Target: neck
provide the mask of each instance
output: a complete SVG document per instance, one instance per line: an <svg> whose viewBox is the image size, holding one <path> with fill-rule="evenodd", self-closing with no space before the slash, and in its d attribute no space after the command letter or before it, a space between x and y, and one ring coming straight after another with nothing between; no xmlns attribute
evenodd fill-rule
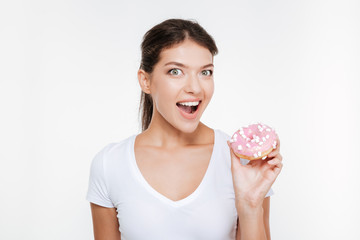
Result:
<svg viewBox="0 0 360 240"><path fill-rule="evenodd" d="M172 148L181 147L196 144L204 144L204 139L203 137L209 128L200 121L196 128L193 132L184 132L176 128L170 124L159 114L153 114L152 120L148 128L142 133L145 135L150 139L151 139L152 145L159 147Z"/></svg>

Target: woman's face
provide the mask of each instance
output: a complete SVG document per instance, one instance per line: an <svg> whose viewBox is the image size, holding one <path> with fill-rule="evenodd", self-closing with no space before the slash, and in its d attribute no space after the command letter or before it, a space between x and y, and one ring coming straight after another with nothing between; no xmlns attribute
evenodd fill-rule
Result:
<svg viewBox="0 0 360 240"><path fill-rule="evenodd" d="M154 111L153 120L161 117L174 127L184 132L191 133L197 128L201 117L204 111L211 99L214 91L213 72L213 57L210 51L206 48L197 44L196 42L188 39L178 44L161 52L159 62L154 66L154 70L150 75L150 93L153 99L154 107ZM188 105L196 105L194 106L181 106L185 104Z"/></svg>

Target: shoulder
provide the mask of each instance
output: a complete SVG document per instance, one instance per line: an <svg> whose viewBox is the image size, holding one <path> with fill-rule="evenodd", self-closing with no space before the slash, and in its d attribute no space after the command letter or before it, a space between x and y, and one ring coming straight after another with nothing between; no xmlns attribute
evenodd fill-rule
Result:
<svg viewBox="0 0 360 240"><path fill-rule="evenodd" d="M220 129L215 129L216 132L219 140L222 142L225 142L226 145L226 141L231 139L231 136L227 133Z"/></svg>
<svg viewBox="0 0 360 240"><path fill-rule="evenodd" d="M108 162L112 159L120 154L123 155L120 153L125 153L129 154L130 153L128 150L131 145L132 141L135 136L136 135L133 135L128 137L117 142L112 142L105 145L97 151L93 159L93 164L104 164L104 162Z"/></svg>
<svg viewBox="0 0 360 240"><path fill-rule="evenodd" d="M221 154L225 155L228 157L230 157L230 153L229 148L227 144L227 141L231 139L231 136L222 130L218 129L215 129L216 135L216 146L219 152L220 150Z"/></svg>

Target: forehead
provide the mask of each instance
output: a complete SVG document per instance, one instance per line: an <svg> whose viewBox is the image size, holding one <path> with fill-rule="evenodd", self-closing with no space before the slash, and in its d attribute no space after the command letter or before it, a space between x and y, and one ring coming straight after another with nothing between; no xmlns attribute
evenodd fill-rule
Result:
<svg viewBox="0 0 360 240"><path fill-rule="evenodd" d="M163 66L165 63L173 61L183 63L186 65L195 66L202 66L213 62L213 57L210 51L206 48L191 40L186 39L186 40L169 48L163 49L160 54L159 65Z"/></svg>

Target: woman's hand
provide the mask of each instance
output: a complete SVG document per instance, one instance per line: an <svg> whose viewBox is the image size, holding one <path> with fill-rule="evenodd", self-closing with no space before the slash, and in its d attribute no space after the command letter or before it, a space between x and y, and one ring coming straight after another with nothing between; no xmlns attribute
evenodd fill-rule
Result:
<svg viewBox="0 0 360 240"><path fill-rule="evenodd" d="M241 165L239 156L237 157L230 146L230 142L227 141L231 154L231 167L235 196L236 206L238 210L240 207L251 208L258 208L262 206L264 198L282 169L282 157L280 153L280 141L277 137L277 147L269 154L265 160L260 159L251 161L246 165Z"/></svg>

